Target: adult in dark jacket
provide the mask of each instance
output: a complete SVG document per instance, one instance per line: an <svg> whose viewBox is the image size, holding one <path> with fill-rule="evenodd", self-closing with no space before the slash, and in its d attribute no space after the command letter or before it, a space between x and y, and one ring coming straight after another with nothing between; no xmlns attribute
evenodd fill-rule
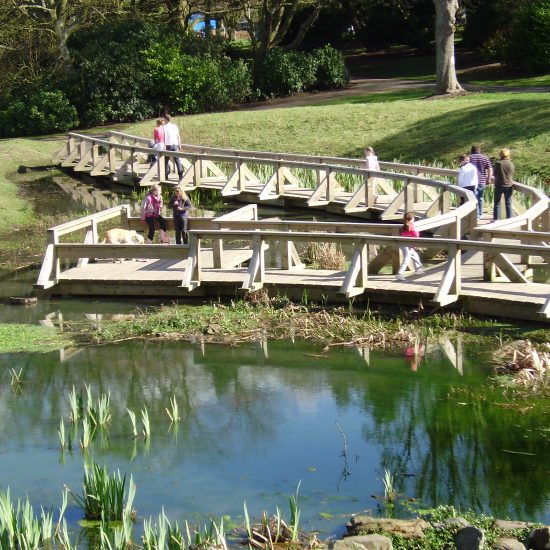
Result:
<svg viewBox="0 0 550 550"><path fill-rule="evenodd" d="M505 201L506 218L512 217L512 195L514 182L513 177L515 168L510 158L510 151L507 147L500 151L499 155L500 159L495 163L494 170L494 202L493 217L496 222L500 217L500 203L503 196Z"/></svg>

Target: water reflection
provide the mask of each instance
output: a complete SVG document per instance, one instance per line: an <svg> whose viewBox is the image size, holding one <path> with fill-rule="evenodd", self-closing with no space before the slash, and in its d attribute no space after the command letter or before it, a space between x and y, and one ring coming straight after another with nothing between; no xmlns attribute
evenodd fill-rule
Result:
<svg viewBox="0 0 550 550"><path fill-rule="evenodd" d="M475 351L465 350L460 339L438 346L425 346L415 371L402 352L385 354L366 348L322 351L310 345L260 340L240 347L214 347L198 340L194 346L182 342L128 343L45 354L7 354L0 356L0 462L4 486L10 485L15 496L29 493L38 504L57 505L62 484L79 489L85 456L134 476L138 488L136 506L141 517L157 514L163 505L172 518L213 514L240 517L244 500L254 513L284 507L300 480L303 512L307 528L331 529L343 519L323 520L319 514L338 516L378 506L371 495L383 492L381 480L385 468L396 475L396 490L427 505L447 503L523 519L549 520L547 467L544 458L550 446L537 429L541 418L496 405L485 382L487 371L479 366L483 358ZM94 395L110 392L113 419L107 431L97 435L85 455L75 446L60 459L57 433L60 417L69 418L67 395L72 388L82 389L85 382L91 385ZM149 439L133 439L127 408L138 412L146 406L153 430ZM12 392L8 372L10 368L23 369L22 394ZM175 427L165 411L172 395L177 398L181 419ZM536 456L513 454L502 450L530 452ZM105 322L96 315L89 322Z"/></svg>

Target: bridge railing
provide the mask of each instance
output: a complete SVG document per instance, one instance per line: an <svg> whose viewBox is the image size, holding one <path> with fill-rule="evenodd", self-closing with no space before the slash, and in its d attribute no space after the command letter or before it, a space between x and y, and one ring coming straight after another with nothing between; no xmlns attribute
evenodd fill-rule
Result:
<svg viewBox="0 0 550 550"><path fill-rule="evenodd" d="M222 194L227 196L245 192L247 187L260 185L259 200L270 200L284 195L287 187L294 189L300 187L300 182L290 170L310 171L316 183L314 189L307 189L307 205L312 206L326 205L332 202L340 202L345 212L369 209L381 195L388 195L390 200L383 217L387 219L401 218L403 211L416 211L425 216L437 216L449 213L461 198L475 205L475 199L472 194L456 186L440 181L413 175L394 172L372 171L345 165L251 157L240 157L233 154L225 154L154 151L160 158L141 179L141 183L151 183L153 175L163 182L165 168L164 157L179 157L184 163L186 170L181 181L191 187L199 187L207 178L223 179ZM136 173L140 162L137 155L149 155L153 150L140 146L142 139L136 139L136 144L116 143L112 141L71 133L68 138L66 149L60 153L63 166L72 166L74 170L89 170L92 175L113 174L116 178ZM456 209L457 215L461 220L460 229L464 232L475 225L475 215L472 206L466 209ZM363 182L353 195L342 193L342 184L338 180L347 176L359 178ZM262 182L250 169L250 165L265 167L267 174ZM219 166L224 164L232 166L229 177ZM116 159L120 155L122 164Z"/></svg>
<svg viewBox="0 0 550 550"><path fill-rule="evenodd" d="M457 301L461 293L462 276L461 271L461 261L462 251L469 251L509 255L527 253L533 256L540 256L547 262L550 258L550 248L543 246L488 243L455 239L438 239L410 238L393 236L369 235L362 233L346 234L310 232L304 233L259 230L253 231L231 230L231 239L250 241L253 251L242 285L243 289L251 291L262 288L266 281L266 252L269 242L277 242L283 249L281 269L286 271L304 268L295 247L295 243L332 243L351 245L354 250L349 268L343 274L343 282L339 292L350 298L366 291L368 278L371 274L369 267L369 247L377 246L398 250L401 246L429 247L436 246L446 251L445 267L442 272L432 302L440 306L444 306ZM202 278L201 249L203 241L227 237L227 232L216 230L207 231L191 231L189 258L182 286L191 291L201 285ZM550 318L550 295L540 311L541 315ZM308 278L315 278L315 270L308 270ZM321 271L318 276L326 278L326 272Z"/></svg>

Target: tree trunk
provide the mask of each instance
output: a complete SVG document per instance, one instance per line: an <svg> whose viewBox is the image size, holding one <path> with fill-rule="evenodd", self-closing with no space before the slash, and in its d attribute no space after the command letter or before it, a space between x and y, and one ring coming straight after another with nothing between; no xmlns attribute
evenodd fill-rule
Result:
<svg viewBox="0 0 550 550"><path fill-rule="evenodd" d="M457 79L456 73L454 49L455 18L458 5L458 0L434 0L436 15L435 31L436 53L436 94L451 94L464 91Z"/></svg>

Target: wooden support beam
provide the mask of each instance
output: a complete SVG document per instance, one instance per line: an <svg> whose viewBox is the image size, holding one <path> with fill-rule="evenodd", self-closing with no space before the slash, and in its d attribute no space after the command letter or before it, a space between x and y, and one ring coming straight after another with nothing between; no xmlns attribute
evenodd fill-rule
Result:
<svg viewBox="0 0 550 550"><path fill-rule="evenodd" d="M191 291L200 286L201 280L202 261L201 258L201 238L191 233L189 241L189 251L188 262L181 286L185 288L189 291Z"/></svg>
<svg viewBox="0 0 550 550"><path fill-rule="evenodd" d="M520 270L519 270L507 256L501 253L493 254L493 261L496 266L501 272L510 282L515 283L530 283L530 281L524 277Z"/></svg>
<svg viewBox="0 0 550 550"><path fill-rule="evenodd" d="M351 263L339 292L344 294L348 298L358 295L363 293L367 284L368 276L368 255L367 244L364 242L356 243L354 252Z"/></svg>
<svg viewBox="0 0 550 550"><path fill-rule="evenodd" d="M253 240L253 254L251 258L245 279L242 286L243 289L252 290L257 290L263 287L263 285L265 278L265 257L266 243L261 235L254 235Z"/></svg>
<svg viewBox="0 0 550 550"><path fill-rule="evenodd" d="M303 269L306 267L302 262L296 249L293 241L287 240L289 241L280 241L281 249L281 265L282 269L288 270L297 269Z"/></svg>
<svg viewBox="0 0 550 550"><path fill-rule="evenodd" d="M460 294L461 280L461 251L457 245L449 245L448 250L448 258L446 267L438 289L432 301L436 304L442 307L457 301Z"/></svg>

